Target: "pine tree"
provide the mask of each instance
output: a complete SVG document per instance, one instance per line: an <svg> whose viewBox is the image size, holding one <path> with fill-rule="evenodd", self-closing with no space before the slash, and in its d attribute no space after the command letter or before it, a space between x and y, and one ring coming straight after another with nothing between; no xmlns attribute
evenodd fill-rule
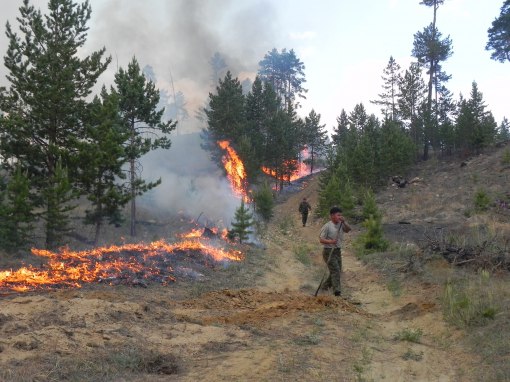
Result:
<svg viewBox="0 0 510 382"><path fill-rule="evenodd" d="M106 223L118 225L122 220L121 210L130 199L130 194L119 182L126 178L123 166L127 160L126 154L123 144L129 137L129 133L123 128L119 113L118 96L114 93L109 95L104 87L100 98L96 96L89 108L89 118L87 122L87 135L89 139L83 143L80 152L80 161L83 165L81 176L82 184L88 199L92 205L92 209L86 211L85 223L95 225L94 245L98 243L101 227Z"/></svg>
<svg viewBox="0 0 510 382"><path fill-rule="evenodd" d="M165 109L156 110L159 102L159 92L152 81L146 79L141 70L137 60L133 57L126 71L121 67L115 76L116 88L111 90L118 98L120 113L125 131L129 134L128 138L125 143L125 150L129 164L129 181L131 205L130 226L130 236L136 236L136 197L155 187L161 183L161 179L148 183L140 176L139 159L150 151L160 148L165 149L170 148L171 142L168 135L177 126L173 121L163 122L162 117Z"/></svg>
<svg viewBox="0 0 510 382"><path fill-rule="evenodd" d="M510 140L510 124L509 120L505 117L502 121L498 129L498 140L501 142L505 142Z"/></svg>
<svg viewBox="0 0 510 382"><path fill-rule="evenodd" d="M381 222L371 216L362 223L363 226L367 231L360 235L360 239L363 245L365 253L382 252L386 250L389 245L388 241L384 239L383 231Z"/></svg>
<svg viewBox="0 0 510 382"><path fill-rule="evenodd" d="M252 232L249 228L253 226L253 219L252 221L253 215L249 211L247 207L245 206L244 201L242 201L240 207L236 209L234 220L231 224L232 228L231 232L232 231L235 236L239 238L239 242L242 243L246 241Z"/></svg>
<svg viewBox="0 0 510 382"><path fill-rule="evenodd" d="M488 42L486 46L486 50L492 50L491 59L501 62L510 61L510 0L505 0L502 6L500 14L493 22L488 31Z"/></svg>
<svg viewBox="0 0 510 382"><path fill-rule="evenodd" d="M383 93L379 94L379 99L370 102L382 106L381 110L385 119L389 119L396 121L399 117L398 103L399 91L399 85L401 81L400 66L391 55L389 61L383 72L382 78L383 82Z"/></svg>
<svg viewBox="0 0 510 382"><path fill-rule="evenodd" d="M337 125L332 135L332 141L335 146L339 146L343 144L345 140L349 127L349 118L344 108L341 112L337 119Z"/></svg>
<svg viewBox="0 0 510 382"><path fill-rule="evenodd" d="M48 208L42 218L46 221L46 247L50 249L55 248L63 244L63 236L70 231L69 224L69 212L76 207L70 203L76 197L76 191L72 186L69 179L67 168L64 167L60 158L57 162L53 177L48 179L48 184L43 188L42 195Z"/></svg>
<svg viewBox="0 0 510 382"><path fill-rule="evenodd" d="M324 152L326 148L327 133L325 129L325 124L321 125L320 123L321 115L316 113L313 109L305 119L305 126L304 124L305 132L304 143L308 149L309 157L308 162L310 165L310 173L313 173L314 167L316 163L317 157L321 156Z"/></svg>
<svg viewBox="0 0 510 382"><path fill-rule="evenodd" d="M401 79L399 87L400 96L398 102L402 119L406 124L410 132L411 137L414 143L418 147L423 141L423 115L420 110L425 98L426 91L426 87L422 77L422 71L420 65L417 63L412 63L409 68L405 72Z"/></svg>
<svg viewBox="0 0 510 382"><path fill-rule="evenodd" d="M296 55L293 49L289 51L284 49L280 52L276 49L271 49L259 63L260 68L258 74L263 82L271 84L281 101L281 106L287 109L291 107L297 107L296 98L304 98L308 90L302 87L306 81L304 72L305 66Z"/></svg>
<svg viewBox="0 0 510 382"><path fill-rule="evenodd" d="M30 235L33 229L32 222L36 219L32 212L33 206L32 196L30 192L30 183L26 174L18 164L12 176L5 187L0 183L0 248L9 251L19 250L27 247L30 243Z"/></svg>
<svg viewBox="0 0 510 382"><path fill-rule="evenodd" d="M86 39L91 10L88 2L78 5L71 0L48 0L48 13L44 15L25 0L20 8L20 36L7 22L6 31L9 45L4 62L8 72L9 90L0 93L0 108L4 113L0 118L0 156L4 159L3 166L8 167L13 163L19 163L28 173L32 189L39 191L39 206L46 208L46 244L53 247L54 227L61 224L51 221L56 211L67 211L66 207L52 204L60 199L47 197L53 189L60 189L59 178L57 171L58 163L68 171L70 186L75 186L78 181L77 147L79 140L86 139L83 123L86 100L97 80L110 62L111 58L103 59L105 48L86 56L82 55ZM10 166L11 174L15 170Z"/></svg>
<svg viewBox="0 0 510 382"><path fill-rule="evenodd" d="M417 58L418 62L427 68L429 77L427 101L424 115L423 148L423 159L427 160L429 156L429 147L431 138L437 129L437 112L434 116L433 103L433 93L435 88L437 101L437 92L442 82L446 81L450 78L442 72L441 62L446 60L452 55L452 43L450 37L443 38L436 25L437 21L437 13L439 6L443 4L445 0L423 0L420 4L433 8L433 21L429 26L425 27L423 31L417 32L414 36L413 48L412 55Z"/></svg>
<svg viewBox="0 0 510 382"><path fill-rule="evenodd" d="M483 95L479 90L476 82L473 82L469 100L461 99L459 103L459 112L456 127L456 135L460 146L469 150L473 150L478 153L484 148L493 143L496 137L497 129L497 125L491 112L486 110L486 106L483 100Z"/></svg>
<svg viewBox="0 0 510 382"><path fill-rule="evenodd" d="M363 196L363 209L362 216L365 221L371 217L378 221L381 221L382 215L377 206L377 205L374 193L370 190L366 190Z"/></svg>

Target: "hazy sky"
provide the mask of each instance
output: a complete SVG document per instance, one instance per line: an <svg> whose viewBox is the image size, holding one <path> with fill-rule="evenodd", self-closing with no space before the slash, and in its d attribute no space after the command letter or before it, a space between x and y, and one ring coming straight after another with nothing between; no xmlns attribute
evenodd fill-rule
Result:
<svg viewBox="0 0 510 382"><path fill-rule="evenodd" d="M258 63L272 47L294 49L305 64L308 93L300 113L305 115L313 108L322 115L323 121L331 131L342 108L351 111L356 103L363 102L369 111L379 115L379 108L369 103L381 90L381 74L391 54L404 69L411 61L413 35L431 22L433 10L419 4L419 0L200 0L91 0L92 12L88 42L85 51L92 51L104 46L114 59L111 68L100 79L100 83L110 83L117 66L125 66L132 56L136 55L142 66L148 64L154 67L159 86L170 90L172 78L177 91L181 89L188 101L189 114L193 115L196 108L204 102L210 89L208 59L216 50L225 55L227 62L241 79L254 76ZM499 15L503 0L447 0L438 12L438 27L444 36L449 35L453 42L454 55L444 64L444 70L454 76L447 86L457 97L461 91L467 97L473 80L477 81L487 103L499 123L504 116L510 117L508 94L510 87L510 63L500 63L490 60L490 53L484 50L487 39L487 30L495 17ZM14 24L20 0L0 0L1 9L0 20L2 27L8 19ZM3 33L0 37L0 52L3 57L8 45ZM0 84L6 84L4 63L0 67ZM45 0L32 1L38 7L47 4Z"/></svg>

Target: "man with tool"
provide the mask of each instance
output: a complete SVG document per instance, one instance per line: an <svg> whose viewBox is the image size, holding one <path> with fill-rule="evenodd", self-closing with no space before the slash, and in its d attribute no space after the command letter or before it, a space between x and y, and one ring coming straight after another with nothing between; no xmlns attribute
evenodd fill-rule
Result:
<svg viewBox="0 0 510 382"><path fill-rule="evenodd" d="M332 207L330 210L330 221L325 224L321 229L319 238L320 242L324 246L323 253L323 258L327 265L328 266L329 274L328 278L324 281L324 275L315 295L317 295L319 289L327 290L333 288L335 296L341 296L341 291L340 276L342 268L341 253L341 245L343 233L347 233L352 230L350 226L345 220L341 213L342 213L341 209L337 207Z"/></svg>

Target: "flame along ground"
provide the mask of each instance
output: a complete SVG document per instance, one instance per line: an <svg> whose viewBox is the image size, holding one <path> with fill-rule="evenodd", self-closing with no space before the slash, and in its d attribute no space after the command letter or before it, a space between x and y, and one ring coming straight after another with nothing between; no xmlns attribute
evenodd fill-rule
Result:
<svg viewBox="0 0 510 382"><path fill-rule="evenodd" d="M20 292L55 287L80 287L85 283L100 282L131 277L135 277L166 284L176 280L173 276L173 260L177 257L186 258L191 253L202 257L207 264L207 257L217 262L226 261L240 261L243 257L240 251L234 250L227 250L213 246L207 239L198 239L194 230L192 232L194 239L187 239L174 243L168 243L163 240L147 243L114 245L81 251L72 251L66 247L57 252L45 250L32 249L32 253L37 256L48 259L47 265L39 268L31 266L23 267L16 270L6 270L0 271L0 289L6 289Z"/></svg>

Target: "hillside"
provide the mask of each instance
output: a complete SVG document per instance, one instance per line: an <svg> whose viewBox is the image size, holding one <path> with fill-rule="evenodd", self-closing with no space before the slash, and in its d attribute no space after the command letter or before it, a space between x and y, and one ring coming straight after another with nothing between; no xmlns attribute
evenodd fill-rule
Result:
<svg viewBox="0 0 510 382"><path fill-rule="evenodd" d="M127 286L91 285L81 288L7 295L2 297L0 319L0 381L194 381L198 380L309 381L443 381L504 380L509 377L508 309L508 273L495 269L494 277L500 289L498 311L488 325L462 328L444 320L442 296L446 279L477 279L476 271L465 267L457 270L439 254L430 252L426 237L437 237L438 232L468 233L470 229L485 226L498 237L510 237L510 217L496 205L483 212L474 211L474 194L482 188L492 201L507 197L510 173L510 166L502 164L503 149L492 153L472 158L462 168L460 161L422 163L415 168L409 179L417 177L418 181L404 188L388 187L377 195L387 236L394 244L388 253L371 255L361 261L355 255L354 243L361 230L359 224L346 238L343 254L345 296L340 299L328 294L313 295L325 268L321 259L317 236L323 221L316 220L303 229L296 206L303 197L308 197L313 207L317 204L317 176L302 184L303 188L285 197L277 206L273 220L261 233L262 245L242 247L247 256L243 262L203 269L203 276L178 281L167 286L151 285L145 288ZM485 342L478 342L478 352L474 351L471 331L485 336L487 330L499 332L500 342L490 344L500 352L489 361ZM145 225L143 235L150 236L150 225ZM152 234L162 236L162 227ZM178 222L172 222L172 229L177 229Z"/></svg>

